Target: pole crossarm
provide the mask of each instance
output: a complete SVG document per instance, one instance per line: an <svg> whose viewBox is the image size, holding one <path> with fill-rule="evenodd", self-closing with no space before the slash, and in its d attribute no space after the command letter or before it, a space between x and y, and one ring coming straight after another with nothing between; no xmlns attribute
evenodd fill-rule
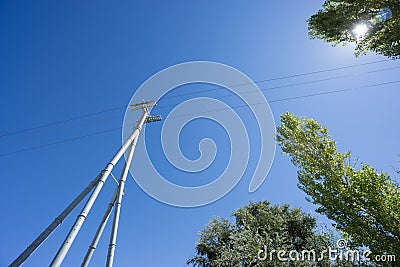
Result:
<svg viewBox="0 0 400 267"><path fill-rule="evenodd" d="M130 105L129 108L130 106L130 111L138 110L142 109L144 110L148 110L148 108L156 106L156 102L154 101L147 101L147 102L143 100L141 103L133 104Z"/></svg>

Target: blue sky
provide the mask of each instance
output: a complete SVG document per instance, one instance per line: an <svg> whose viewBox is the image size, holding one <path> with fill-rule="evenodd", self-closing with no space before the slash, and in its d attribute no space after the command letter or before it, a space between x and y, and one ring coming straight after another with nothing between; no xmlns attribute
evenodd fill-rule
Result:
<svg viewBox="0 0 400 267"><path fill-rule="evenodd" d="M399 61L387 61L382 56L370 54L357 59L353 56L353 45L334 47L321 41L308 39L306 19L321 7L323 1L217 1L148 1L144 2L120 1L116 4L108 1L4 1L0 2L0 86L2 94L0 140L0 166L1 170L0 205L3 216L0 222L0 267L9 264L67 205L105 165L121 145L121 130L117 129L88 137L35 149L30 148L121 127L125 108L134 92L149 77L168 66L194 60L214 61L229 65L243 72L255 81L275 79L258 84L269 101L276 123L282 113L288 111L300 116L313 117L329 128L341 151L351 150L360 160L390 174L399 181L392 168L399 167L398 116L400 112L398 83L367 87L399 80ZM289 203L308 212L314 209L297 186L296 170L277 147L276 159L266 180L256 193L249 194L247 189L251 179L251 171L247 171L236 188L223 198L209 205L196 208L177 208L158 202L145 193L129 177L123 204L114 266L185 266L186 259L193 255L197 234L213 216L226 216L249 201L268 200L275 204ZM110 178L65 260L64 266L79 266L115 185ZM210 135L222 148L214 171L218 172L226 162L223 149L226 145L226 135L219 126L204 120L184 129L181 136L184 154L195 159L198 152L196 140ZM24 266L44 266L50 263L76 216L75 211L29 259ZM104 265L110 228L108 226L92 261L93 266ZM114 110L81 119L10 135L6 134L107 109ZM351 91L283 101L278 100L330 91L355 88ZM287 76L354 65L354 67L288 78ZM161 159L158 168L172 171ZM219 98L221 92L213 91L207 96ZM122 167L118 164L114 172L117 176ZM177 104L180 98L176 98L166 104ZM159 125L152 126L156 138ZM165 116L161 105L155 110ZM25 152L9 153L29 148ZM252 160L249 168L256 168Z"/></svg>

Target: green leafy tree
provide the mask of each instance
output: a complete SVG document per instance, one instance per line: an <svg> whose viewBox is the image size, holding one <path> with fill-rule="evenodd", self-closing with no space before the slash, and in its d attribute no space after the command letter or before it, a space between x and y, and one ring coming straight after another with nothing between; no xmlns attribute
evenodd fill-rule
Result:
<svg viewBox="0 0 400 267"><path fill-rule="evenodd" d="M284 153L290 155L293 163L298 169L299 188L309 196L308 200L318 206L317 212L324 214L330 219L336 222L338 229L349 235L352 241L359 245L367 246L376 254L387 254L397 256L398 261L400 257L400 186L385 173L379 173L372 167L363 163L358 171L350 162L350 152L342 153L338 152L336 144L328 134L328 130L313 119L299 118L289 113L285 113L281 118L281 126L277 127L277 139Z"/></svg>
<svg viewBox="0 0 400 267"><path fill-rule="evenodd" d="M272 206L266 201L264 202L251 203L243 207L232 213L235 219L235 223L231 223L226 219L213 219L200 234L199 240L196 246L196 255L188 260L187 263L196 266L288 266L329 266L329 258L326 257L318 262L307 261L314 258L300 257L302 250L314 250L316 254L315 259L317 261L322 251L333 245L329 236L322 234L317 234L315 230L316 222L315 218L306 214L299 209L290 209L288 205L276 206ZM280 260L275 252L282 250L288 253L284 257L290 258L289 253L291 251L295 251L299 253L299 260L290 261L290 259L286 261ZM296 259L296 253L292 252L292 258Z"/></svg>
<svg viewBox="0 0 400 267"><path fill-rule="evenodd" d="M370 51L389 57L396 58L400 58L400 0L326 0L322 9L308 19L309 37L316 39L321 39L330 43L334 46L340 44L346 44L352 42L356 43L355 54L358 56Z"/></svg>

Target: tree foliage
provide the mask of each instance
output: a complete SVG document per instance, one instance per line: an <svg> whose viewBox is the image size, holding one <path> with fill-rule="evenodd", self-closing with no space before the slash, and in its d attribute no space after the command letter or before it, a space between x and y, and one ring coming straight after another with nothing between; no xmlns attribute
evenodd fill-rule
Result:
<svg viewBox="0 0 400 267"><path fill-rule="evenodd" d="M308 19L309 37L324 40L334 45L355 42L356 44L355 52L357 56L364 54L368 51L376 52L385 56L395 58L400 58L400 0L326 0L322 9ZM366 35L361 38L357 38L352 31L360 23L367 25L369 29ZM390 10L391 17L380 16L383 9Z"/></svg>
<svg viewBox="0 0 400 267"><path fill-rule="evenodd" d="M348 234L353 242L369 247L375 254L387 254L400 256L400 186L390 178L388 174L378 172L372 167L366 164L361 164L361 168L357 170L350 162L350 153L339 153L335 143L328 134L328 130L313 119L299 118L289 113L285 113L281 118L281 126L277 127L277 140L282 148L283 153L290 155L292 161L298 168L299 187L310 197L307 199L318 206L317 212L324 214L337 223L337 228Z"/></svg>
<svg viewBox="0 0 400 267"><path fill-rule="evenodd" d="M331 245L331 241L327 235L318 234L314 231L316 224L316 220L311 216L306 214L299 209L290 209L288 205L276 206L271 206L268 201L262 202L252 203L239 209L233 213L235 219L235 223L231 223L226 219L213 219L200 234L199 240L196 246L196 255L186 262L195 266L297 266L311 266L309 261L295 261L291 262L279 260L274 254L272 258L268 257L264 261L259 254L265 247L270 252L273 250L298 251L300 254L302 250L315 250L318 256L320 252ZM328 259L326 258L321 261L311 265L313 266L329 266Z"/></svg>

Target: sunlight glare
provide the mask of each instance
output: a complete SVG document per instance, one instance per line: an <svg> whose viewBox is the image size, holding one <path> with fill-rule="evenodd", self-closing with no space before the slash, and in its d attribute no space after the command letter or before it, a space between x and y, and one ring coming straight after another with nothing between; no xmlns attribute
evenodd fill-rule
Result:
<svg viewBox="0 0 400 267"><path fill-rule="evenodd" d="M354 28L352 32L354 33L357 39L364 37L367 34L368 30L369 30L367 25L363 23L364 24L359 24Z"/></svg>

